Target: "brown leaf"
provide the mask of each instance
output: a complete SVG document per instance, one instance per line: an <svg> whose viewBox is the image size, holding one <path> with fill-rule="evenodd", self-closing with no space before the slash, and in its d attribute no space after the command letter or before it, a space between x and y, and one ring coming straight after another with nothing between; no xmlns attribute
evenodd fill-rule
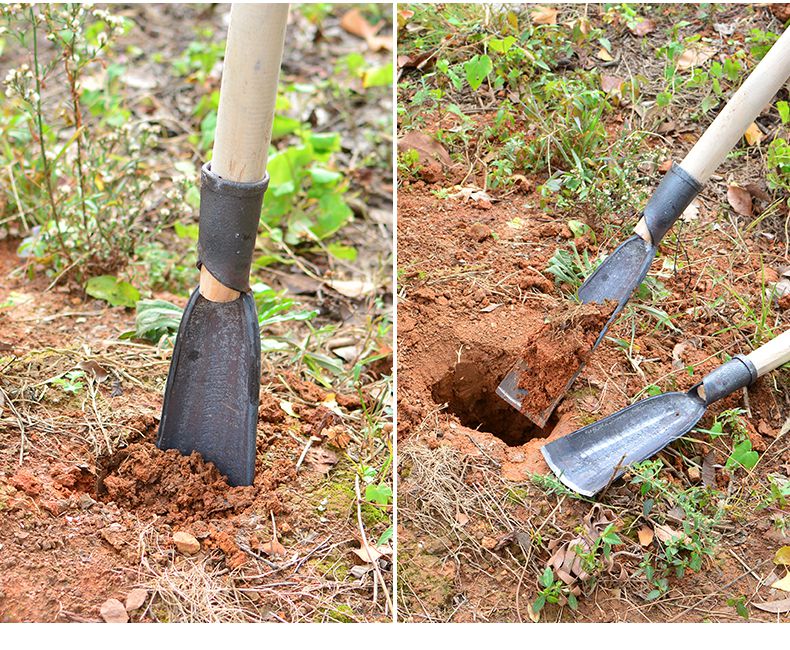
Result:
<svg viewBox="0 0 790 650"><path fill-rule="evenodd" d="M664 543L669 543L675 541L691 541L682 531L678 531L666 525L657 525L655 528L655 536Z"/></svg>
<svg viewBox="0 0 790 650"><path fill-rule="evenodd" d="M458 513L456 514L455 519L457 523L461 526L462 526L466 525L469 521L469 517L463 513Z"/></svg>
<svg viewBox="0 0 790 650"><path fill-rule="evenodd" d="M305 459L307 464L316 472L324 474L328 474L332 467L337 464L338 458L336 454L330 450L319 447L313 448L308 451Z"/></svg>
<svg viewBox="0 0 790 650"><path fill-rule="evenodd" d="M753 207L751 194L746 190L735 185L729 185L727 189L727 196L728 202L735 211L738 214L749 217L753 216Z"/></svg>
<svg viewBox="0 0 790 650"><path fill-rule="evenodd" d="M603 74L601 76L601 89L605 92L620 95L622 85L625 79L615 76Z"/></svg>
<svg viewBox="0 0 790 650"><path fill-rule="evenodd" d="M687 70L693 67L698 67L715 55L716 51L714 48L706 47L696 47L688 49L683 52L678 60L677 65L677 70Z"/></svg>
<svg viewBox="0 0 790 650"><path fill-rule="evenodd" d="M774 559L774 563L780 565L790 566L790 546L784 546L777 550Z"/></svg>
<svg viewBox="0 0 790 650"><path fill-rule="evenodd" d="M287 551L283 545L275 538L260 545L260 550L267 555L272 556L284 557Z"/></svg>
<svg viewBox="0 0 790 650"><path fill-rule="evenodd" d="M656 24L652 19L639 17L638 21L633 27L629 27L630 32L637 36L644 36L656 30Z"/></svg>
<svg viewBox="0 0 790 650"><path fill-rule="evenodd" d="M774 613L785 613L790 612L790 598L761 603L751 602L752 606L763 611Z"/></svg>
<svg viewBox="0 0 790 650"><path fill-rule="evenodd" d="M438 142L428 134L418 131L411 131L397 141L398 152L405 152L411 150L416 150L419 156L419 162L426 163L435 160L441 163L448 168L452 163L450 156L446 149Z"/></svg>
<svg viewBox="0 0 790 650"><path fill-rule="evenodd" d="M352 549L352 552L356 554L364 563L371 564L383 556L392 554L392 548L387 545L382 545L377 547L373 545L366 546L362 545L359 549Z"/></svg>
<svg viewBox="0 0 790 650"><path fill-rule="evenodd" d="M764 135L756 123L752 122L749 126L744 133L744 137L749 145L753 145L758 144L764 139Z"/></svg>
<svg viewBox="0 0 790 650"><path fill-rule="evenodd" d="M645 525L646 526L642 526L638 532L638 538L641 546L646 547L650 545L653 541L654 537L654 532L650 527Z"/></svg>
<svg viewBox="0 0 790 650"><path fill-rule="evenodd" d="M609 51L602 47L596 54L597 58L601 60L606 62L610 62L614 60L614 58Z"/></svg>
<svg viewBox="0 0 790 650"><path fill-rule="evenodd" d="M374 52L381 50L391 51L393 49L392 36L377 36L378 32L384 24L384 20L373 26L368 22L357 8L353 8L341 17L340 26L346 31L365 40L370 50Z"/></svg>
<svg viewBox="0 0 790 650"><path fill-rule="evenodd" d="M538 6L530 12L530 16L533 23L537 25L544 25L557 24L557 18L560 10L558 7L548 6Z"/></svg>
<svg viewBox="0 0 790 650"><path fill-rule="evenodd" d="M95 361L90 360L79 362L78 367L84 371L90 373L92 373L98 383L104 382L109 376L108 371Z"/></svg>
<svg viewBox="0 0 790 650"><path fill-rule="evenodd" d="M429 70L435 63L436 59L437 49L432 49L423 52L419 52L409 55L399 55L397 61L397 66L399 70L412 68L423 71Z"/></svg>

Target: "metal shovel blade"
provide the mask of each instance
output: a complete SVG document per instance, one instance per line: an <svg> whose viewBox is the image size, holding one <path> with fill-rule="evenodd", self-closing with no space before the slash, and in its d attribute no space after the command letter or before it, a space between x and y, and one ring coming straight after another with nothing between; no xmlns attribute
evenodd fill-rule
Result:
<svg viewBox="0 0 790 650"><path fill-rule="evenodd" d="M186 456L196 450L207 461L213 462L232 486L251 485L254 477L260 378L260 343L258 321L254 299L251 293L243 293L234 301L222 303L206 300L196 289L190 298L180 324L169 372L157 442L159 449L176 449Z"/></svg>
<svg viewBox="0 0 790 650"><path fill-rule="evenodd" d="M603 303L607 301L614 301L618 304L598 336L591 352L597 348L611 325L630 298L634 291L645 278L657 251L656 247L647 242L638 235L634 235L618 246L585 281L578 290L577 296L582 303ZM534 412L525 407L524 402L529 392L519 387L521 374L530 372L528 365L520 360L500 383L496 391L499 396L537 425L543 428L559 402L571 387L583 368L583 364L579 367L563 389L543 411Z"/></svg>
<svg viewBox="0 0 790 650"><path fill-rule="evenodd" d="M544 446L541 450L548 465L565 485L582 495L593 496L622 474L629 465L649 458L671 442L685 434L693 428L705 412L706 405L693 388L689 393L672 392L645 399L593 424L584 427Z"/></svg>

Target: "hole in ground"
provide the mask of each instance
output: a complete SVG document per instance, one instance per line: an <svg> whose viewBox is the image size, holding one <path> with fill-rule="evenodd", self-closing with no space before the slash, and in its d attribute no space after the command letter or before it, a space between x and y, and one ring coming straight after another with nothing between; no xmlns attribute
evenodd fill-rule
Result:
<svg viewBox="0 0 790 650"><path fill-rule="evenodd" d="M548 437L557 423L557 415L553 414L544 428L538 427L499 397L495 391L502 377L501 364L492 360L488 363L470 360L459 362L431 387L432 397L437 404L447 404L448 411L457 417L461 424L466 427L490 433L503 441L510 446L520 446L533 439Z"/></svg>

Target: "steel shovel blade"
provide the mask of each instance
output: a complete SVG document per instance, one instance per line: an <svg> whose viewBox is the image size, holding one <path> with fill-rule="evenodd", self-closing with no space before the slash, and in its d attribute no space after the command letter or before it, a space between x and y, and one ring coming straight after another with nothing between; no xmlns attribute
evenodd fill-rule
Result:
<svg viewBox="0 0 790 650"><path fill-rule="evenodd" d="M599 334L591 351L595 350L602 340L611 325L630 298L633 292L645 278L656 253L656 247L646 242L639 235L633 235L619 246L586 280L578 290L577 295L581 303L603 303L607 301L614 301L618 304ZM559 402L569 390L584 367L581 364L563 389L547 407L540 412L530 411L524 404L529 392L519 387L521 374L530 372L528 365L520 360L498 385L496 392L499 396L539 427L543 428Z"/></svg>
<svg viewBox="0 0 790 650"><path fill-rule="evenodd" d="M260 343L258 321L254 299L251 293L243 293L234 301L222 303L206 300L196 289L190 298L181 321L168 377L156 446L162 449L176 449L186 455L196 451L218 468L232 486L251 485L254 477L260 378Z"/></svg>
<svg viewBox="0 0 790 650"><path fill-rule="evenodd" d="M693 428L705 412L706 405L693 389L687 393L673 392L651 397L636 403L614 414L545 445L541 450L550 468L565 485L582 495L593 496L622 474L629 465L649 458L671 442L685 434Z"/></svg>

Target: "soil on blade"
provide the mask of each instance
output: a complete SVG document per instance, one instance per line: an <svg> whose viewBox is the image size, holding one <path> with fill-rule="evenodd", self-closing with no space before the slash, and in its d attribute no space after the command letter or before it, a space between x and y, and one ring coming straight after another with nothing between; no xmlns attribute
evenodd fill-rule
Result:
<svg viewBox="0 0 790 650"><path fill-rule="evenodd" d="M524 369L520 372L517 386L528 394L522 400L521 412L534 421L543 422L550 414L544 412L562 397L572 378L587 361L603 328L616 307L616 303L600 304L578 304L565 301L548 312L545 323L530 337L520 357Z"/></svg>

